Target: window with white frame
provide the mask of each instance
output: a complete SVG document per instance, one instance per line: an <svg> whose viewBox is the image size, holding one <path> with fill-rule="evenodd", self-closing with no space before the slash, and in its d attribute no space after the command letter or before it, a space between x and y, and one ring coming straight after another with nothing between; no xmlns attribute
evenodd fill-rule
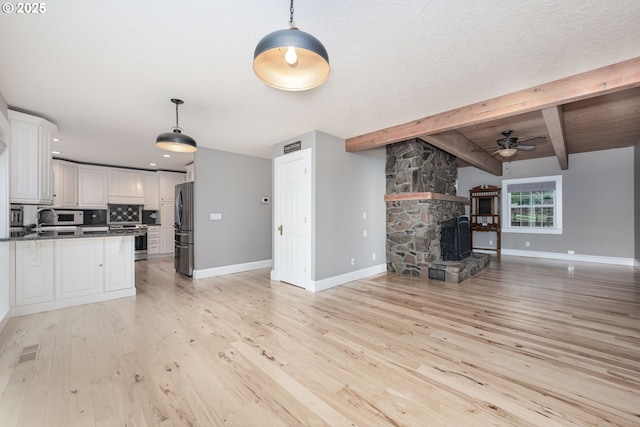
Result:
<svg viewBox="0 0 640 427"><path fill-rule="evenodd" d="M502 180L503 190L502 206L503 232L557 234L562 234L562 176L549 176L544 177Z"/></svg>

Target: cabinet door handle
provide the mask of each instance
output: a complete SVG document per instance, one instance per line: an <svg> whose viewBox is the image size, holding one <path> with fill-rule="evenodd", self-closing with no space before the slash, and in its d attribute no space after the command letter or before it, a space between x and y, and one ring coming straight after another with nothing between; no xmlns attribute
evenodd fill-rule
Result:
<svg viewBox="0 0 640 427"><path fill-rule="evenodd" d="M283 235L283 227L281 224L278 228L278 230L281 236Z"/></svg>

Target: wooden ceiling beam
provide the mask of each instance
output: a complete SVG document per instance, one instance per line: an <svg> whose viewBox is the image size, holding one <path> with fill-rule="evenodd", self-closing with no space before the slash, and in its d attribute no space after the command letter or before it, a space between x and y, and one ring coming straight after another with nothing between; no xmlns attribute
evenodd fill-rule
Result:
<svg viewBox="0 0 640 427"><path fill-rule="evenodd" d="M480 169L497 176L502 176L502 162L483 151L481 147L471 141L455 129L441 133L421 136L420 138L432 145L443 150L468 163Z"/></svg>
<svg viewBox="0 0 640 427"><path fill-rule="evenodd" d="M542 113L550 139L560 166L561 170L568 170L568 148L566 139L564 123L561 106L556 106L542 109Z"/></svg>
<svg viewBox="0 0 640 427"><path fill-rule="evenodd" d="M351 138L346 140L346 151L353 152L374 148L409 139L438 133L493 120L573 102L640 86L640 57L632 59L523 90L431 116Z"/></svg>

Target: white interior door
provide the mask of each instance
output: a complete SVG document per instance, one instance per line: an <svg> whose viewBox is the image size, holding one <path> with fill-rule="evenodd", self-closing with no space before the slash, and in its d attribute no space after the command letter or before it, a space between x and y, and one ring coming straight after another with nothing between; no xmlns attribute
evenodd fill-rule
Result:
<svg viewBox="0 0 640 427"><path fill-rule="evenodd" d="M311 149L307 149L275 158L275 231L274 235L275 259L275 279L306 288L310 280L311 226Z"/></svg>

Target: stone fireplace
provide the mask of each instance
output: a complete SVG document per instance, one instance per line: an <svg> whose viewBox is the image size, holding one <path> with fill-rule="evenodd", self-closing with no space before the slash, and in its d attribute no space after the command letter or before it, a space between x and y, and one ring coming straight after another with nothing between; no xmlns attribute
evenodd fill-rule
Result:
<svg viewBox="0 0 640 427"><path fill-rule="evenodd" d="M467 198L456 196L457 165L455 157L419 139L413 139L387 146L386 176L387 246L387 271L425 278L430 277L430 270L437 268L441 270L443 261L441 250L441 224L451 220L455 221L465 214L465 205L469 203ZM465 275L460 276L456 273L456 281L464 280ZM432 263L438 263L435 268Z"/></svg>

